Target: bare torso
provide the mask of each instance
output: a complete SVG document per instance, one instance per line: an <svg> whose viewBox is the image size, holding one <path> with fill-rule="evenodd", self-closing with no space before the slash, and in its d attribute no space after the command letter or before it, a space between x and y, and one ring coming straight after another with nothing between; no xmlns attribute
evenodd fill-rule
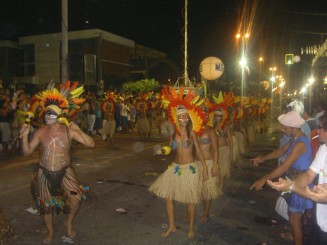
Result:
<svg viewBox="0 0 327 245"><path fill-rule="evenodd" d="M183 134L180 136L181 135L176 135L175 140L174 140L176 144L176 155L174 161L174 162L182 165L183 164L187 164L192 163L196 160L194 160L193 151L193 144L194 144L190 137L187 136L187 134Z"/></svg>
<svg viewBox="0 0 327 245"><path fill-rule="evenodd" d="M41 128L40 137L41 148L42 147L39 157L39 164L43 167L50 171L58 171L71 164L70 152L71 146L71 142L68 128L64 125L60 125L57 130L53 130L48 126Z"/></svg>
<svg viewBox="0 0 327 245"><path fill-rule="evenodd" d="M227 131L227 127L223 128L222 129L221 125L217 125L215 128L218 138L218 143L219 147L227 146L228 144L227 138L228 140Z"/></svg>
<svg viewBox="0 0 327 245"><path fill-rule="evenodd" d="M205 160L213 160L213 146L211 137L209 132L213 129L211 128L206 127L206 128L199 138L199 142L201 150L203 154Z"/></svg>

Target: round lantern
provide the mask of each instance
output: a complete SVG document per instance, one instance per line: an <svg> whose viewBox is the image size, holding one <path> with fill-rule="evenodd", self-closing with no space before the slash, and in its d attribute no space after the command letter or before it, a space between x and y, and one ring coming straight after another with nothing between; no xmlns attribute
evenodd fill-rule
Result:
<svg viewBox="0 0 327 245"><path fill-rule="evenodd" d="M224 65L222 61L219 58L215 57L208 57L204 59L200 64L199 70L202 77L208 80L213 80L217 79L223 74L224 70Z"/></svg>

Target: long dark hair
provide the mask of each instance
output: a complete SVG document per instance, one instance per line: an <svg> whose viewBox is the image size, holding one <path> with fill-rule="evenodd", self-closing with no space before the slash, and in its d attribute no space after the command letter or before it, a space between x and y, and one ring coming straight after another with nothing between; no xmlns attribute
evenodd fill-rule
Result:
<svg viewBox="0 0 327 245"><path fill-rule="evenodd" d="M190 134L192 130L193 126L193 124L191 118L189 118L189 120L186 126L186 129L188 138L190 138ZM172 137L175 141L176 134L176 130L174 130Z"/></svg>

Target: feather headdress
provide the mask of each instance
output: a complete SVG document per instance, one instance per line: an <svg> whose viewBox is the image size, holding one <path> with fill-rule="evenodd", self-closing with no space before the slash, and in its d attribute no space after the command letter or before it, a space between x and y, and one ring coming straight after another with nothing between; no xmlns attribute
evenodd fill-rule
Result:
<svg viewBox="0 0 327 245"><path fill-rule="evenodd" d="M79 104L81 104L86 100L78 97L84 92L83 86L78 87L78 82L74 82L71 87L71 82L67 81L64 86L61 84L59 85L59 89L55 88L55 83L51 82L45 91L43 91L36 95L36 98L40 100L44 110L51 110L55 112L58 116L58 122L69 124L65 116L69 114L70 110L75 109L73 110L79 109Z"/></svg>
<svg viewBox="0 0 327 245"><path fill-rule="evenodd" d="M177 108L182 106L187 111L192 122L193 126L192 130L197 134L201 134L204 129L204 126L206 122L206 116L201 107L201 104L205 101L201 97L189 90L185 96L184 93L184 89L185 88L181 87L179 93L172 87L165 86L162 91L164 103L167 107L168 116L175 127L177 134L180 134L180 130L177 115Z"/></svg>
<svg viewBox="0 0 327 245"><path fill-rule="evenodd" d="M106 92L104 99L100 105L100 109L104 112L108 112L113 114L115 110L116 95L112 92L108 91L109 92ZM113 104L110 106L107 105L111 102Z"/></svg>
<svg viewBox="0 0 327 245"><path fill-rule="evenodd" d="M208 119L207 126L212 127L214 127L214 117L215 113L217 113L221 114L223 118L222 123L222 127L225 125L228 119L229 115L229 109L227 104L225 103L224 103L223 99L215 100L215 97L213 97L216 103L212 103L211 101L207 100L206 99L205 105L208 111ZM218 103L216 102L221 101Z"/></svg>

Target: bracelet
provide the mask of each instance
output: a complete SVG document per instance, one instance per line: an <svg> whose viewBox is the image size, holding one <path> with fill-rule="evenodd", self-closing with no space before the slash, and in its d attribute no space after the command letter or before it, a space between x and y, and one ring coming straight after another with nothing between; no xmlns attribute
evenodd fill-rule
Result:
<svg viewBox="0 0 327 245"><path fill-rule="evenodd" d="M289 188L288 193L292 193L295 186L294 183L294 181L291 181L291 184Z"/></svg>

